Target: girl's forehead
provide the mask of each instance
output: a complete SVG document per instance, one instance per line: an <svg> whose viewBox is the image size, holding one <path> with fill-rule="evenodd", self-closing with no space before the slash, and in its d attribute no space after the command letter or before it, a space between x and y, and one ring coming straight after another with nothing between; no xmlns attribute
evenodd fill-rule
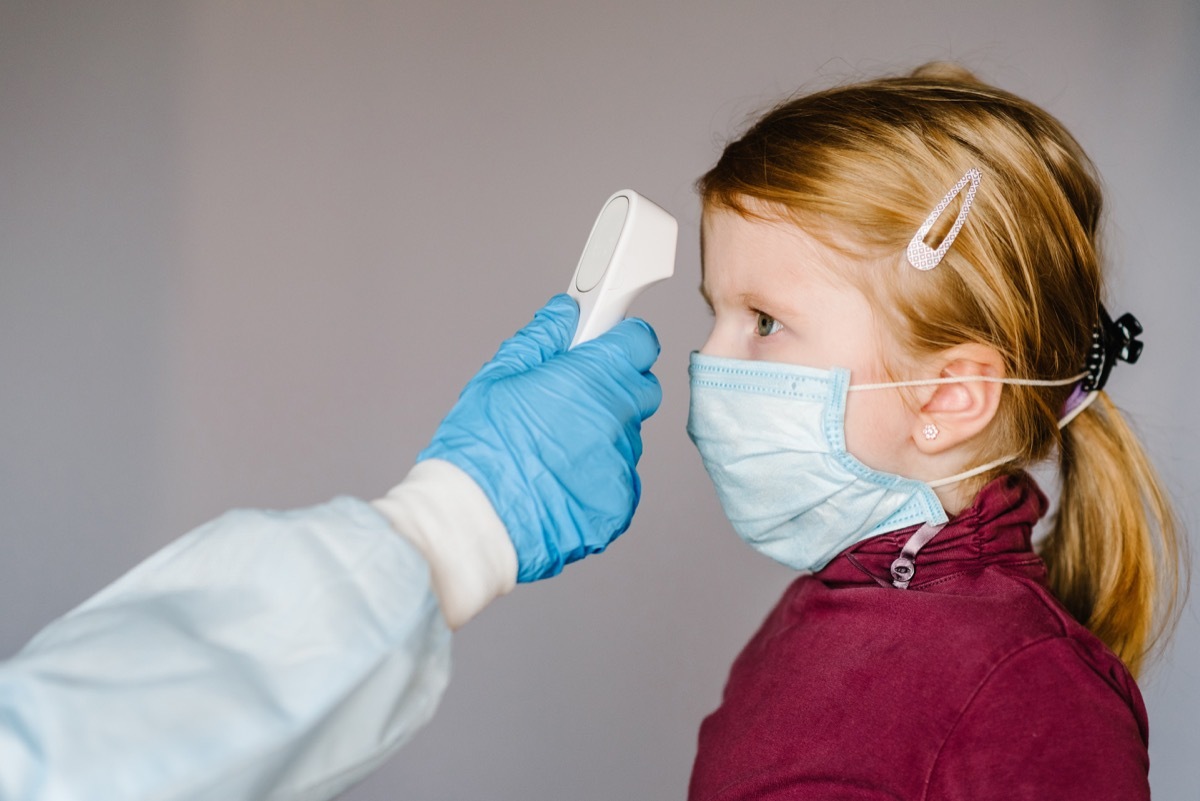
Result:
<svg viewBox="0 0 1200 801"><path fill-rule="evenodd" d="M706 293L749 286L775 285L779 288L815 288L819 286L846 286L845 272L850 268L847 257L827 246L791 220L751 218L727 209L708 209L702 217L702 278Z"/></svg>

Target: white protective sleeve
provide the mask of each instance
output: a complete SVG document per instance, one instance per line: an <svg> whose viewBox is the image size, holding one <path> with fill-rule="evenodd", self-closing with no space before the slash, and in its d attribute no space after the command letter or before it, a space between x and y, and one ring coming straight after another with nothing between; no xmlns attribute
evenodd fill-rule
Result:
<svg viewBox="0 0 1200 801"><path fill-rule="evenodd" d="M457 630L497 597L511 591L515 585L518 568L516 551L505 527L481 488L460 468L445 460L431 459L417 464L400 484L373 504L425 557L430 566L434 589L439 598L444 616L451 629Z"/></svg>
<svg viewBox="0 0 1200 801"><path fill-rule="evenodd" d="M147 801L223 801L332 798L379 765L432 715L450 675L450 633L433 592L425 558L392 527L405 519L454 525L455 516L433 512L428 493L412 496L426 511L404 512L402 489L387 519L366 502L344 497L311 509L287 512L233 511L174 542L75 610L47 627L10 661L0 664L0 798L4 801ZM421 544L437 539L431 523L418 532Z"/></svg>

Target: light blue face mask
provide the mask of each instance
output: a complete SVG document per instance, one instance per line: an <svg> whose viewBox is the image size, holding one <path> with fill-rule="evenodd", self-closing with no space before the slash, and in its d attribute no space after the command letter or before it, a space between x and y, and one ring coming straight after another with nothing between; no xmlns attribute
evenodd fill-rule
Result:
<svg viewBox="0 0 1200 801"><path fill-rule="evenodd" d="M847 392L945 384L982 382L1031 386L1063 386L1078 382L1087 372L1064 379L1037 379L981 376L967 376L852 385L846 369L823 370L782 363L728 359L692 353L690 366L691 402L687 431L696 445L725 512L740 537L758 551L797 570L818 571L844 549L866 538L920 524L928 526L904 547L910 558L948 519L934 490L980 474L1019 458L1013 454L933 482L924 482L871 469L846 451L844 433ZM1059 420L1060 429L1087 405L1084 401Z"/></svg>
<svg viewBox="0 0 1200 801"><path fill-rule="evenodd" d="M846 451L846 392L868 390L888 390L896 387L975 383L1062 386L1077 383L1086 373L1063 379L1000 378L987 375L897 381L887 384L850 384L850 371L731 359L691 354L691 407L687 427L734 530L758 552L799 571L818 571L845 549L869 537L925 523L929 534L912 537L912 554L948 520L934 490L1004 465L1018 457L1010 455L930 483L871 469ZM1085 404L1058 420L1058 427L1066 426Z"/></svg>
<svg viewBox="0 0 1200 801"><path fill-rule="evenodd" d="M759 552L800 571L817 571L848 546L872 536L923 523L943 525L948 517L930 484L870 469L845 450L845 408L850 376L846 369L821 370L788 364L719 358L692 353L690 367L691 398L688 431L715 486L721 505L739 536ZM872 389L896 386L873 384ZM949 483L966 475L937 482Z"/></svg>

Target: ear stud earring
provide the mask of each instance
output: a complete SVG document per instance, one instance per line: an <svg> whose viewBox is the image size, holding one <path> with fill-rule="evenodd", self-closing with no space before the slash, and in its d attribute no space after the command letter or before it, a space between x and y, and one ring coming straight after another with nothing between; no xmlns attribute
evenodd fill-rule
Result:
<svg viewBox="0 0 1200 801"><path fill-rule="evenodd" d="M938 436L939 430L935 424L930 423L923 426L923 434L926 440L933 440Z"/></svg>

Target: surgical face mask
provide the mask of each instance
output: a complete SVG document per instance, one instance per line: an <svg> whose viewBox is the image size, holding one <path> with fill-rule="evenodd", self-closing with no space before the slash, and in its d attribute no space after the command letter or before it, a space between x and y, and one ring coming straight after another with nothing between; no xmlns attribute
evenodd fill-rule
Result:
<svg viewBox="0 0 1200 801"><path fill-rule="evenodd" d="M942 525L948 517L933 488L961 481L1011 460L1002 459L932 483L928 483L874 470L853 457L845 448L845 411L847 392L987 379L940 379L851 386L849 370L837 368L828 371L788 364L728 359L693 353L689 369L691 396L688 431L715 486L720 503L738 535L759 552L799 571L817 571L848 546L873 536L919 524ZM1066 383L1008 379L989 379L999 383Z"/></svg>

